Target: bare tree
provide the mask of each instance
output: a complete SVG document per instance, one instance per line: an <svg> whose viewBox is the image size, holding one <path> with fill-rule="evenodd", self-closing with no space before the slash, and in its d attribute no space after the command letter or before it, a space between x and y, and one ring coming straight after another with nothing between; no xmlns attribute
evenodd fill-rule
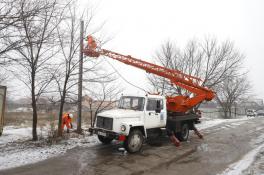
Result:
<svg viewBox="0 0 264 175"><path fill-rule="evenodd" d="M10 60L5 54L13 50L23 47L23 42L22 42L20 37L18 37L17 28L21 28L23 26L22 25L21 21L33 16L40 12L44 6L40 6L37 2L33 4L31 9L25 9L24 5L26 4L26 0L4 0L0 2L0 65L1 69L0 74L0 83L7 79L9 76L7 75L6 66L7 66L11 63ZM8 39L9 41L12 37L12 42L7 42ZM23 10L23 16L22 14L21 16L22 12Z"/></svg>
<svg viewBox="0 0 264 175"><path fill-rule="evenodd" d="M60 104L59 111L58 134L60 137L62 134L62 118L64 107L65 102L69 96L69 92L77 83L77 77L78 71L77 73L78 64L79 44L80 38L78 34L80 28L80 24L76 12L76 7L72 3L67 7L67 11L64 15L64 19L61 24L57 26L57 35L59 39L59 44L61 52L60 57L60 63L58 63L58 71L54 74L59 94L60 92L60 100L59 98Z"/></svg>
<svg viewBox="0 0 264 175"><path fill-rule="evenodd" d="M156 51L155 55L154 60L158 64L160 64L165 67L173 69L179 69L180 66L177 64L180 64L180 61L177 60L181 59L181 55L180 51L171 41L167 41L166 43L161 46L160 50ZM148 79L154 91L161 93L161 95L169 94L173 95L174 94L181 94L181 89L172 85L171 84L169 80L162 77L151 74L149 74L148 77Z"/></svg>
<svg viewBox="0 0 264 175"><path fill-rule="evenodd" d="M6 64L7 60L2 57L1 58L2 55L18 45L19 42L18 42L8 45L5 43L4 42L4 38L10 37L14 37L13 32L12 34L12 29L10 29L10 27L17 26L21 20L18 9L16 8L18 3L14 0L5 0L0 2L0 61L0 65Z"/></svg>
<svg viewBox="0 0 264 175"><path fill-rule="evenodd" d="M215 38L211 39L210 38L206 38L202 45L203 53L205 58L200 61L206 63L202 69L202 74L201 78L205 81L202 83L208 87L212 87L212 88L218 84L226 79L226 78L238 75L239 70L242 68L243 61L244 59L244 55L239 52L234 46L234 43L229 41L225 41L220 44L219 45L217 41Z"/></svg>
<svg viewBox="0 0 264 175"><path fill-rule="evenodd" d="M44 10L47 6L43 6L43 0L34 0L31 4L31 8L29 9L27 8L29 3L25 0L4 0L0 2L0 65L9 63L10 60L6 59L4 55L5 53L19 48L24 46L25 43L20 39L22 39L17 31L18 28L22 28L23 26L22 20L23 21L28 20L32 17L35 16L40 13L40 11ZM15 42L6 42L6 38L8 38L8 39L12 38L12 41L17 41Z"/></svg>
<svg viewBox="0 0 264 175"><path fill-rule="evenodd" d="M94 17L92 8L85 9L81 14L79 11L77 5L77 1L72 1L67 7L67 9L64 14L63 13L64 18L61 24L57 26L57 34L59 41L60 52L59 55L59 61L57 64L56 71L54 71L54 77L56 82L57 92L59 92L59 102L60 106L59 111L58 134L60 137L62 134L62 127L61 129L62 121L62 117L65 103L71 101L75 101L76 93L76 86L78 82L79 55L80 39L85 39L80 37L79 33L80 31L80 19L84 20L84 31L91 33L95 33L101 30L103 25L94 26L90 25ZM97 71L97 66L100 62L88 59L85 59L83 63L84 65L84 74L85 74ZM99 78L100 76L96 77ZM92 77L95 78L95 76Z"/></svg>
<svg viewBox="0 0 264 175"><path fill-rule="evenodd" d="M218 85L217 98L216 96L217 101L220 105L222 108L224 114L224 118L231 118L232 116L232 107L233 109L235 103L239 101L239 99L240 99L247 96L250 91L251 87L245 75L241 75L241 76L234 77L230 77L226 79Z"/></svg>
<svg viewBox="0 0 264 175"><path fill-rule="evenodd" d="M2 84L7 78L8 76L4 73L6 72L1 72L0 70L0 84Z"/></svg>
<svg viewBox="0 0 264 175"><path fill-rule="evenodd" d="M189 42L183 51L181 51L168 41L168 42L161 46L161 50L157 52L155 58L162 66L170 68L179 70L187 74L197 77L201 78L203 81L202 85L213 89L220 83L227 78L231 76L235 76L237 72L241 67L244 57L239 51L235 49L233 42L227 41L220 43L214 38L206 38L202 41L192 40ZM149 81L161 92L165 92L166 95L174 95L176 94L181 95L187 92L176 87L169 82L155 76L150 76Z"/></svg>
<svg viewBox="0 0 264 175"><path fill-rule="evenodd" d="M55 0L49 1L45 0L29 1L19 1L18 7L19 8L19 15L21 19L19 26L15 28L17 32L17 36L15 39L11 37L5 39L7 44L11 45L16 42L18 37L24 47L19 47L14 49L14 51L10 53L8 52L5 56L17 64L10 68L17 78L23 82L30 91L31 97L31 102L33 111L33 115L32 130L33 140L38 140L37 131L37 121L38 117L37 108L37 101L41 94L46 93L47 88L53 78L49 68L53 64L49 62L57 52L55 33L55 29L60 22L64 8L64 6L62 6ZM41 10L34 14L30 16L26 16L28 11L32 11L36 7L40 7Z"/></svg>
<svg viewBox="0 0 264 175"><path fill-rule="evenodd" d="M120 93L123 91L116 83L116 79L111 79L110 81L94 83L93 86L95 87L85 88L85 89L89 97L89 107L91 119L91 125L93 128L96 118L97 114L105 110L107 110L111 109L115 107Z"/></svg>

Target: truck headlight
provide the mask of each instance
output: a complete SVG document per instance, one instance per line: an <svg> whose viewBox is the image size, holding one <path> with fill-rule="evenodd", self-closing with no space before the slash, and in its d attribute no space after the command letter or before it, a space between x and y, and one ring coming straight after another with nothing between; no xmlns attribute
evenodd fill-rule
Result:
<svg viewBox="0 0 264 175"><path fill-rule="evenodd" d="M121 131L125 131L126 130L126 126L125 125L121 125Z"/></svg>

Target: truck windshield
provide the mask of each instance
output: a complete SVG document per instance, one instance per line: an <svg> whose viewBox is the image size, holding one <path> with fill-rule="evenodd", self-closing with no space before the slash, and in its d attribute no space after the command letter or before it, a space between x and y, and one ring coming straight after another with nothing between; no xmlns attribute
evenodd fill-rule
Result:
<svg viewBox="0 0 264 175"><path fill-rule="evenodd" d="M119 103L118 108L121 109L129 109L134 110L143 111L144 107L144 103L145 99L142 97L135 97L127 96L123 96L119 101Z"/></svg>

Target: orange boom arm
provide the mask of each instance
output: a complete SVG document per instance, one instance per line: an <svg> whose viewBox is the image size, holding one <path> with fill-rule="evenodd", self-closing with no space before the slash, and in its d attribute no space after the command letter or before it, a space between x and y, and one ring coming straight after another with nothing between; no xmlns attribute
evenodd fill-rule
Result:
<svg viewBox="0 0 264 175"><path fill-rule="evenodd" d="M88 36L88 45L83 51L86 56L94 57L98 57L101 55L103 55L123 63L129 65L142 69L149 73L152 73L159 76L164 77L170 80L174 84L180 87L185 89L194 94L194 97L182 96L167 96L167 107L168 111L175 112L185 112L192 108L198 104L205 100L208 101L212 100L215 96L215 92L205 87L201 86L202 82L199 78L189 75L185 74L178 70L170 69L157 65L138 59L134 58L129 55L124 55L111 51L105 49L101 49L97 47L96 43L92 36Z"/></svg>

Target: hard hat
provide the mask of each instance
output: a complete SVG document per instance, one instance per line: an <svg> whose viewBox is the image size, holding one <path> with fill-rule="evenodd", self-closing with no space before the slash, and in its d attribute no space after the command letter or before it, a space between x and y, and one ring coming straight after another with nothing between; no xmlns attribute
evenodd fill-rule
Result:
<svg viewBox="0 0 264 175"><path fill-rule="evenodd" d="M73 118L73 114L69 114L69 117L72 118Z"/></svg>

